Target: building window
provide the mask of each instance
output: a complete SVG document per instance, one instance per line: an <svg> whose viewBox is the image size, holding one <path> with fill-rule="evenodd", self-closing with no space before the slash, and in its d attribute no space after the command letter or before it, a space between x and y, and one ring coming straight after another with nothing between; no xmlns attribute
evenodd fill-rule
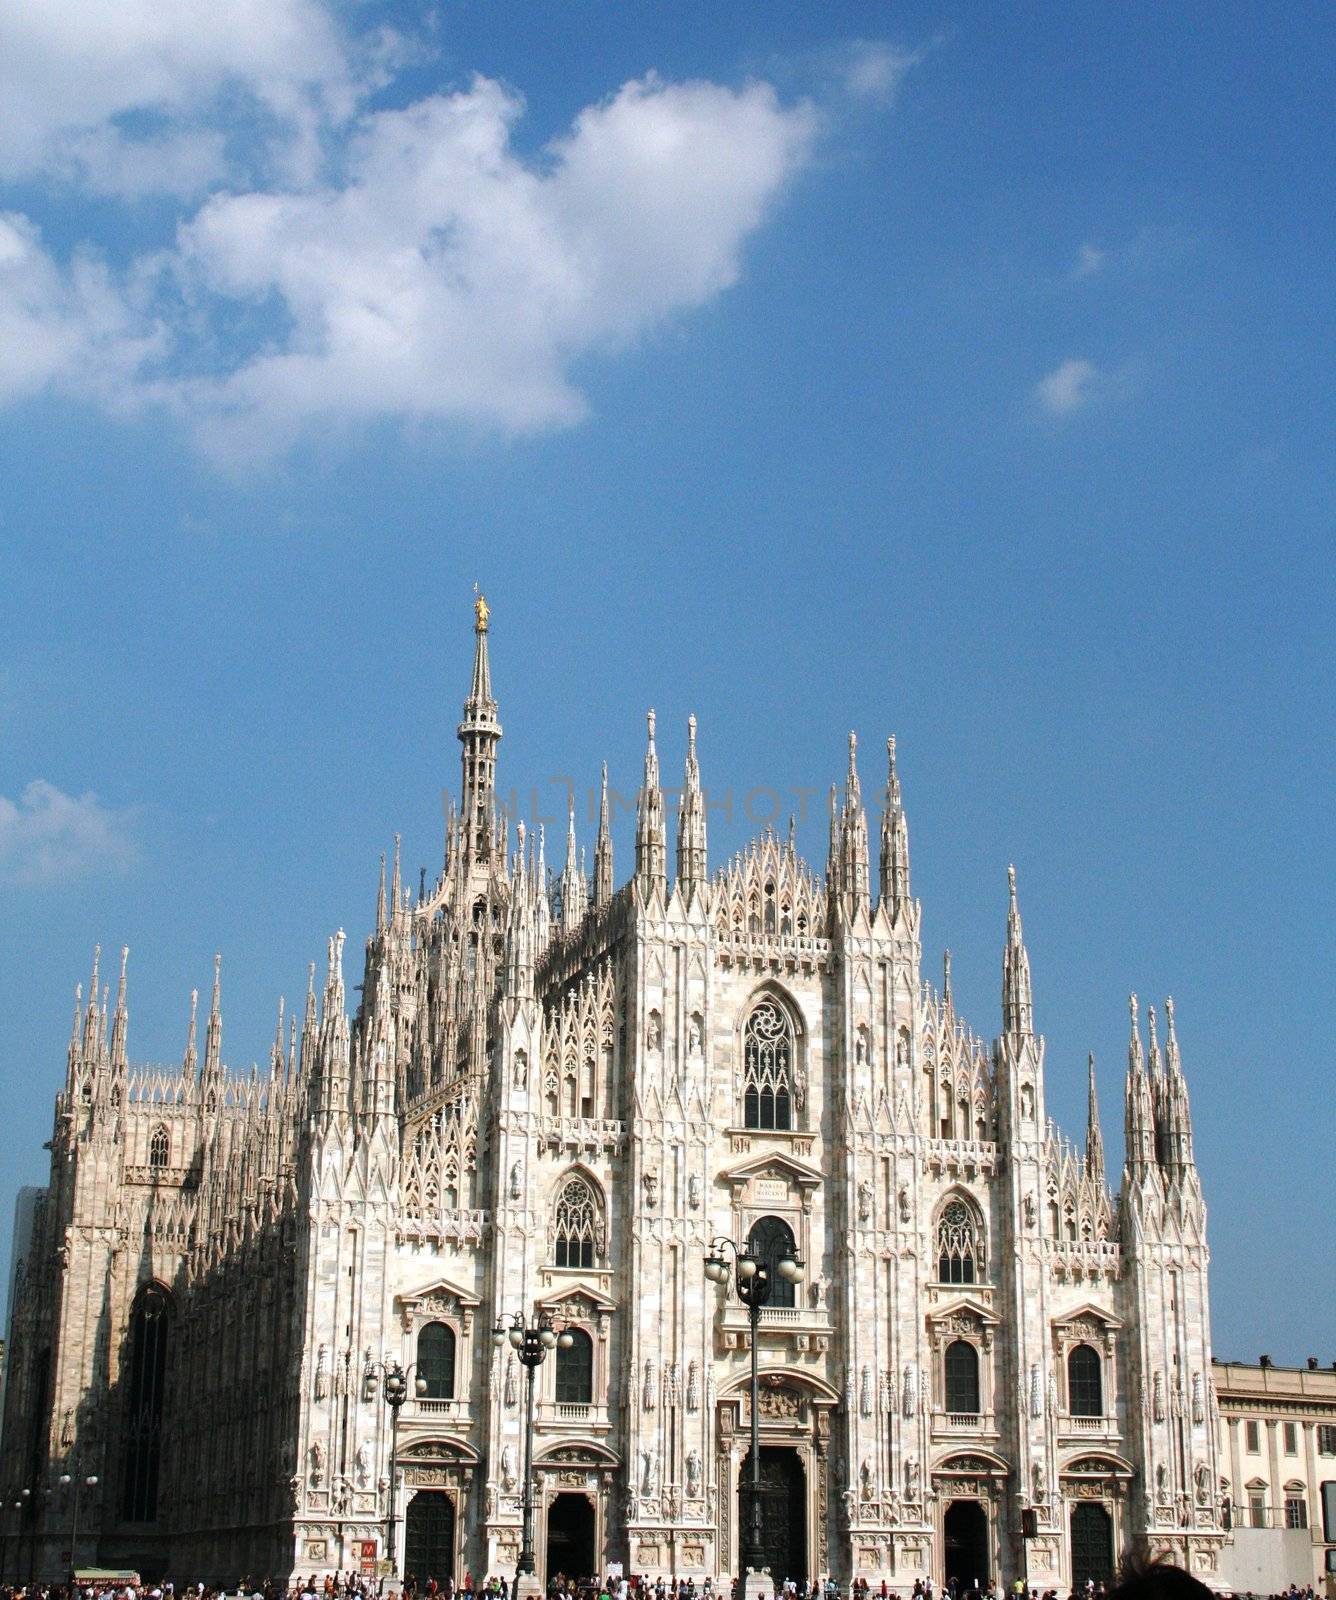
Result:
<svg viewBox="0 0 1336 1600"><path fill-rule="evenodd" d="M426 1325L419 1334L417 1345L417 1359L418 1375L425 1383L423 1398L438 1399L453 1399L455 1380L456 1338L453 1328L442 1322L433 1322Z"/></svg>
<svg viewBox="0 0 1336 1600"><path fill-rule="evenodd" d="M1287 1486L1284 1503L1285 1525L1287 1529L1306 1529L1308 1525L1308 1515L1306 1495L1298 1485Z"/></svg>
<svg viewBox="0 0 1336 1600"><path fill-rule="evenodd" d="M972 1284L982 1278L982 1254L980 1233L974 1213L963 1200L955 1199L948 1202L942 1211L938 1226L937 1238L939 1281L945 1283Z"/></svg>
<svg viewBox="0 0 1336 1600"><path fill-rule="evenodd" d="M125 1378L127 1405L122 1483L122 1517L126 1522L156 1522L170 1302L164 1290L151 1283L140 1292L130 1319L128 1359Z"/></svg>
<svg viewBox="0 0 1336 1600"><path fill-rule="evenodd" d="M599 1208L592 1186L583 1177L573 1176L566 1180L559 1193L555 1214L554 1239L555 1244L554 1259L557 1267L589 1269L593 1267L598 1230Z"/></svg>
<svg viewBox="0 0 1336 1600"><path fill-rule="evenodd" d="M1250 1454L1260 1454L1260 1430L1258 1421L1250 1419L1245 1422L1245 1443L1246 1451Z"/></svg>
<svg viewBox="0 0 1336 1600"><path fill-rule="evenodd" d="M1292 1456L1297 1454L1297 1425L1291 1422L1286 1422L1283 1427L1284 1454Z"/></svg>
<svg viewBox="0 0 1336 1600"><path fill-rule="evenodd" d="M1090 1344L1082 1343L1073 1348L1069 1354L1067 1364L1069 1412L1072 1417L1098 1418L1103 1416L1102 1363L1098 1354Z"/></svg>
<svg viewBox="0 0 1336 1600"><path fill-rule="evenodd" d="M788 1225L781 1218L765 1217L754 1223L751 1232L751 1249L768 1273L770 1282L769 1307L795 1307L795 1284L778 1273L778 1263L786 1255L796 1255L794 1236Z"/></svg>
<svg viewBox="0 0 1336 1600"><path fill-rule="evenodd" d="M1248 1492L1249 1518L1249 1525L1254 1528L1263 1528L1267 1525L1265 1493L1264 1489L1258 1488L1250 1488Z"/></svg>
<svg viewBox="0 0 1336 1600"><path fill-rule="evenodd" d="M588 1405L593 1401L593 1343L589 1334L582 1329L566 1329L573 1341L567 1349L558 1344L556 1355L555 1390L557 1403Z"/></svg>
<svg viewBox="0 0 1336 1600"><path fill-rule="evenodd" d="M1336 1425L1319 1425L1316 1429L1316 1443L1318 1454L1326 1456L1336 1456Z"/></svg>
<svg viewBox="0 0 1336 1600"><path fill-rule="evenodd" d="M159 1126L152 1135L149 1147L149 1168L166 1168L169 1164L170 1147L168 1134L165 1127Z"/></svg>
<svg viewBox="0 0 1336 1600"><path fill-rule="evenodd" d="M944 1376L945 1408L948 1414L975 1417L980 1413L980 1391L978 1354L974 1344L964 1340L956 1340L946 1347L944 1362Z"/></svg>
<svg viewBox="0 0 1336 1600"><path fill-rule="evenodd" d="M764 999L752 1009L744 1030L744 1124L749 1128L786 1130L792 1128L792 1093L795 1056L795 1037L791 1021L785 1010L774 1000Z"/></svg>

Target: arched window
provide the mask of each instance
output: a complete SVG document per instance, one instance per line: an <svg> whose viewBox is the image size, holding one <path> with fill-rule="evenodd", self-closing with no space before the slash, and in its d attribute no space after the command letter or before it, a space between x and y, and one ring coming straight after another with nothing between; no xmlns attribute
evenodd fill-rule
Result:
<svg viewBox="0 0 1336 1600"><path fill-rule="evenodd" d="M786 1130L792 1128L792 1096L795 1059L795 1038L792 1023L786 1011L774 1000L764 998L755 1006L747 1020L744 1032L744 1125L750 1128Z"/></svg>
<svg viewBox="0 0 1336 1600"><path fill-rule="evenodd" d="M1080 1343L1069 1352L1067 1363L1069 1414L1075 1417L1102 1417L1104 1413L1102 1389L1102 1362L1096 1350L1090 1344Z"/></svg>
<svg viewBox="0 0 1336 1600"><path fill-rule="evenodd" d="M593 1402L593 1343L589 1334L581 1329L574 1328L566 1330L573 1341L567 1349L559 1344L556 1353L555 1389L557 1403L587 1405Z"/></svg>
<svg viewBox="0 0 1336 1600"><path fill-rule="evenodd" d="M946 1347L944 1362L944 1377L945 1409L950 1415L978 1416L980 1409L980 1392L978 1355L974 1344L964 1340L956 1340Z"/></svg>
<svg viewBox="0 0 1336 1600"><path fill-rule="evenodd" d="M417 1344L417 1360L418 1376L425 1382L424 1399L450 1399L454 1398L456 1349L456 1337L453 1328L442 1322L431 1322L421 1329Z"/></svg>
<svg viewBox="0 0 1336 1600"><path fill-rule="evenodd" d="M948 1201L941 1212L937 1233L937 1247L940 1283L970 1284L983 1280L983 1254L981 1234L974 1212L964 1200L957 1198Z"/></svg>
<svg viewBox="0 0 1336 1600"><path fill-rule="evenodd" d="M164 1126L159 1126L152 1134L149 1147L149 1167L154 1168L165 1168L169 1165L170 1145L167 1131Z"/></svg>
<svg viewBox="0 0 1336 1600"><path fill-rule="evenodd" d="M170 1305L166 1292L153 1283L141 1290L130 1319L127 1362L125 1374L127 1405L122 1483L122 1517L126 1522L156 1522L161 1451L162 1420Z"/></svg>
<svg viewBox="0 0 1336 1600"><path fill-rule="evenodd" d="M575 1175L566 1180L559 1192L554 1217L554 1260L557 1267L580 1268L593 1268L599 1232L599 1204L591 1184L581 1176Z"/></svg>
<svg viewBox="0 0 1336 1600"><path fill-rule="evenodd" d="M751 1248L769 1275L771 1287L767 1305L790 1308L795 1306L795 1284L778 1273L778 1263L785 1255L796 1255L794 1236L788 1225L781 1218L765 1217L757 1221L751 1229Z"/></svg>

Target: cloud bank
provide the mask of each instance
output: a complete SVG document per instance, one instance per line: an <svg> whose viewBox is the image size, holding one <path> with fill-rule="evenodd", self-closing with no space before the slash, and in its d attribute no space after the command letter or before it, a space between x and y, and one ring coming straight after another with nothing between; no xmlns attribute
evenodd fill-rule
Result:
<svg viewBox="0 0 1336 1600"><path fill-rule="evenodd" d="M571 372L581 357L620 350L723 293L740 278L745 246L812 151L818 117L808 102L784 103L771 85L633 80L579 114L567 130L534 153L516 144L525 103L515 90L488 77L387 110L371 107L412 45L385 32L350 39L316 0L49 1L0 11L0 182L26 183L113 215L137 196L173 197L165 237L117 258L96 240L58 252L24 209L0 210L0 401L54 389L124 412L161 407L184 419L208 446L230 453L280 448L304 430L386 417L447 421L522 433L572 423L585 409ZM866 56L870 93L887 77L891 57Z"/></svg>

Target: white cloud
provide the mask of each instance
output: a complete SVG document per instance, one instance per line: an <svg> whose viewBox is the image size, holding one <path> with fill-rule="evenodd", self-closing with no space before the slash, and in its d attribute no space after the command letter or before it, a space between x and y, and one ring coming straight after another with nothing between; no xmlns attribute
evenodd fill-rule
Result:
<svg viewBox="0 0 1336 1600"><path fill-rule="evenodd" d="M271 116L306 129L315 114L347 115L353 104L353 74L347 46L326 8L315 0L44 0L0 7L0 175L12 179L43 175L81 179L95 188L107 174L124 186L126 172L134 170L149 191L199 180L200 118L209 116L220 96L239 93L252 97ZM132 115L141 120L165 119L166 126L133 133L116 120Z"/></svg>
<svg viewBox="0 0 1336 1600"><path fill-rule="evenodd" d="M22 215L0 212L0 401L32 393L51 383L109 400L122 393L143 360L161 346L161 335L142 318L135 316L121 290L113 284L105 268L90 254L78 254L66 268L58 265L44 250L36 227Z"/></svg>
<svg viewBox="0 0 1336 1600"><path fill-rule="evenodd" d="M282 309L286 331L276 341L271 329L221 377L180 382L173 392L219 448L271 444L315 418L342 420L387 415L478 422L520 432L572 421L584 405L568 374L579 355L624 346L673 315L704 303L738 280L743 245L808 150L814 121L806 107L783 108L766 84L735 91L706 83L666 84L652 78L626 84L612 99L590 108L534 163L520 158L510 140L522 103L501 85L478 77L467 90L364 118L349 153L346 182L338 188L215 196L182 231L178 267L190 296Z"/></svg>
<svg viewBox="0 0 1336 1600"><path fill-rule="evenodd" d="M1035 397L1042 408L1053 416L1067 416L1088 404L1097 393L1101 382L1101 375L1093 364L1086 359L1069 358L1040 380L1035 387Z"/></svg>
<svg viewBox="0 0 1336 1600"><path fill-rule="evenodd" d="M39 884L63 882L97 872L125 870L138 854L132 834L133 811L105 808L91 792L74 798L41 779L29 782L16 802L0 794L0 880L13 884Z"/></svg>
<svg viewBox="0 0 1336 1600"><path fill-rule="evenodd" d="M1098 273L1104 265L1107 253L1091 244L1087 243L1082 245L1075 265L1070 276L1078 280L1090 277Z"/></svg>
<svg viewBox="0 0 1336 1600"><path fill-rule="evenodd" d="M279 450L305 428L384 418L439 420L524 432L575 421L586 404L571 374L582 357L618 350L719 295L739 279L744 247L812 148L818 118L808 102L783 103L770 85L635 80L588 108L535 156L520 152L511 135L525 108L518 93L486 77L394 110L366 111L367 94L415 56L416 45L387 30L347 35L319 0L46 0L35 6L0 7L0 179L43 184L62 199L93 193L114 202L84 215L111 246L51 250L27 216L0 210L0 401L54 388L118 409L169 408L221 454ZM850 93L887 98L908 62L884 45L859 45L849 58ZM113 203L149 196L176 198L170 234L144 244L145 225L120 228Z"/></svg>
<svg viewBox="0 0 1336 1600"><path fill-rule="evenodd" d="M885 42L858 40L849 46L843 74L846 92L854 99L885 105L893 101L906 74L923 59L924 51L905 51Z"/></svg>

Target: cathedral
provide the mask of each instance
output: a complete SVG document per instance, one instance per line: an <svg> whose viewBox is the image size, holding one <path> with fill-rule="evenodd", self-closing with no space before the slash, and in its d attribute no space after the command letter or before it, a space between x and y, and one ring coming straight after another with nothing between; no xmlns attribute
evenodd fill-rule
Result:
<svg viewBox="0 0 1336 1600"><path fill-rule="evenodd" d="M545 1318L566 1336L534 1372L532 1450L537 1572L672 1574L724 1581L739 1570L739 1486L751 1463L749 1311L703 1269L718 1238L803 1263L798 1282L777 1274L756 1335L764 1550L773 1577L885 1578L902 1595L921 1577L1063 1588L1106 1577L1126 1550L1165 1554L1217 1585L1224 1542L1210 1341L1205 1217L1172 1004L1131 1017L1122 1185L1110 1192L1093 1084L1083 1150L1046 1118L1044 1063L1013 872L1005 920L999 1033L986 1044L954 1009L948 962L940 990L926 980L894 740L888 742L876 882L853 736L823 879L772 831L711 874L693 717L675 819L667 813L651 712L629 878L616 881L604 768L602 813L588 877L572 817L560 871L547 868L543 835L512 828L496 802L500 722L491 680L488 607L479 600L461 724L462 779L439 878L406 888L396 850L350 1005L341 930L259 1071L225 1066L219 963L199 1042L194 997L180 1066L131 1065L125 951L114 993L95 957L87 995L77 990L64 1085L55 1102L49 1185L21 1203L0 1463L6 1577L59 1576L73 1564L217 1580L355 1570L460 1580L514 1572L522 1537L528 1374L497 1325Z"/></svg>

